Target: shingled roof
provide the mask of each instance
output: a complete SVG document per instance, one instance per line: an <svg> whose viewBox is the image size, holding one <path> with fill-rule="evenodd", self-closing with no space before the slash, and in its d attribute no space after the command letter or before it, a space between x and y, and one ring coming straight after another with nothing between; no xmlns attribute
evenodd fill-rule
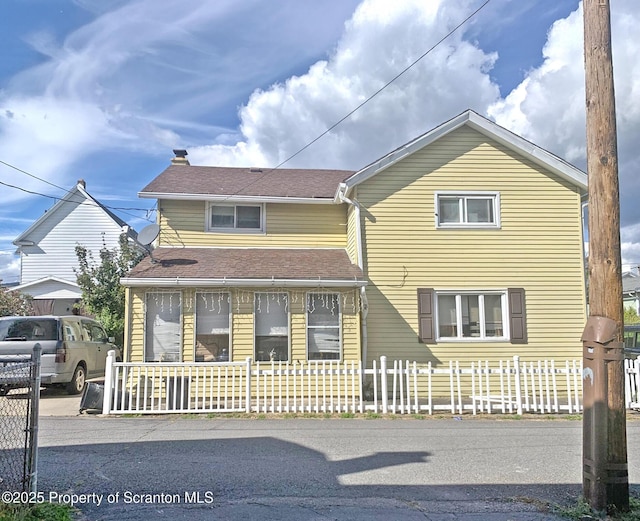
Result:
<svg viewBox="0 0 640 521"><path fill-rule="evenodd" d="M352 175L354 171L311 169L260 169L179 165L171 165L159 175L140 192L139 196L145 198L203 196L252 197L277 198L333 199L336 195L339 184Z"/></svg>
<svg viewBox="0 0 640 521"><path fill-rule="evenodd" d="M159 248L152 251L153 259L148 257L134 267L126 278L122 279L122 283L127 286L151 286L153 281L165 286L178 285L247 285L254 284L263 286L268 283L283 285L290 282L303 286L362 286L366 284L361 269L352 263L344 249L333 248L293 249L258 248L190 248Z"/></svg>

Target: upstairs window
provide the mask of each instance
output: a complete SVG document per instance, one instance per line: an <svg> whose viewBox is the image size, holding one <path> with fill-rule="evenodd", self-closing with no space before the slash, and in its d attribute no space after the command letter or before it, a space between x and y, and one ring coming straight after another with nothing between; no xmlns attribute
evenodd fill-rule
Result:
<svg viewBox="0 0 640 521"><path fill-rule="evenodd" d="M207 230L217 232L253 233L263 231L263 205L233 205L209 204L208 209L208 217Z"/></svg>
<svg viewBox="0 0 640 521"><path fill-rule="evenodd" d="M499 210L499 194L474 192L464 193L455 193L441 192L436 194L436 224L438 228L496 228L500 227Z"/></svg>

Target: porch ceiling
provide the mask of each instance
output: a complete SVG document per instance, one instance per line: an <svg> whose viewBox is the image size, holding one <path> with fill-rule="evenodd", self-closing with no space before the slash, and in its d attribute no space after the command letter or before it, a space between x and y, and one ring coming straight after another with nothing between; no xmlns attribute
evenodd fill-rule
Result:
<svg viewBox="0 0 640 521"><path fill-rule="evenodd" d="M318 249L234 248L158 248L152 252L153 259L148 256L136 266L122 282L126 285L141 285L147 280L156 283L165 280L170 284L178 280L188 280L196 284L200 282L213 282L248 285L254 282L258 285L263 285L267 280L276 283L299 282L303 285L329 285L333 283L340 285L363 286L365 282L362 271L359 267L352 263L344 249Z"/></svg>

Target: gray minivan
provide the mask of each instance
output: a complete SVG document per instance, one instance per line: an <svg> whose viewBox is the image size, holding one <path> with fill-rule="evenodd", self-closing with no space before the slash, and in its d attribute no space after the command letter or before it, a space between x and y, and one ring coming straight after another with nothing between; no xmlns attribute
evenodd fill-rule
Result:
<svg viewBox="0 0 640 521"><path fill-rule="evenodd" d="M70 316L24 316L0 317L0 357L5 360L26 355L30 355L35 344L39 343L42 348L41 373L41 381L43 385L64 385L70 394L79 394L83 390L86 379L104 376L107 354L109 350L115 350L119 359L121 351L112 343L113 339L108 338L101 324L94 319L73 315ZM24 386L18 382L13 382L8 379L3 380L0 370L0 395L6 395L10 389Z"/></svg>

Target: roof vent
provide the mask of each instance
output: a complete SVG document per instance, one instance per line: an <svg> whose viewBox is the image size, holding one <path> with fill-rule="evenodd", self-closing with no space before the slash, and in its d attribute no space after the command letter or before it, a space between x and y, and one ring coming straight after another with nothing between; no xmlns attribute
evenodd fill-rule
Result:
<svg viewBox="0 0 640 521"><path fill-rule="evenodd" d="M171 161L171 165L180 165L189 166L190 164L186 157L188 154L187 150L181 149L174 149L173 152L175 156Z"/></svg>
<svg viewBox="0 0 640 521"><path fill-rule="evenodd" d="M250 168L249 172L252 173L262 173L263 171L263 169L259 168Z"/></svg>

